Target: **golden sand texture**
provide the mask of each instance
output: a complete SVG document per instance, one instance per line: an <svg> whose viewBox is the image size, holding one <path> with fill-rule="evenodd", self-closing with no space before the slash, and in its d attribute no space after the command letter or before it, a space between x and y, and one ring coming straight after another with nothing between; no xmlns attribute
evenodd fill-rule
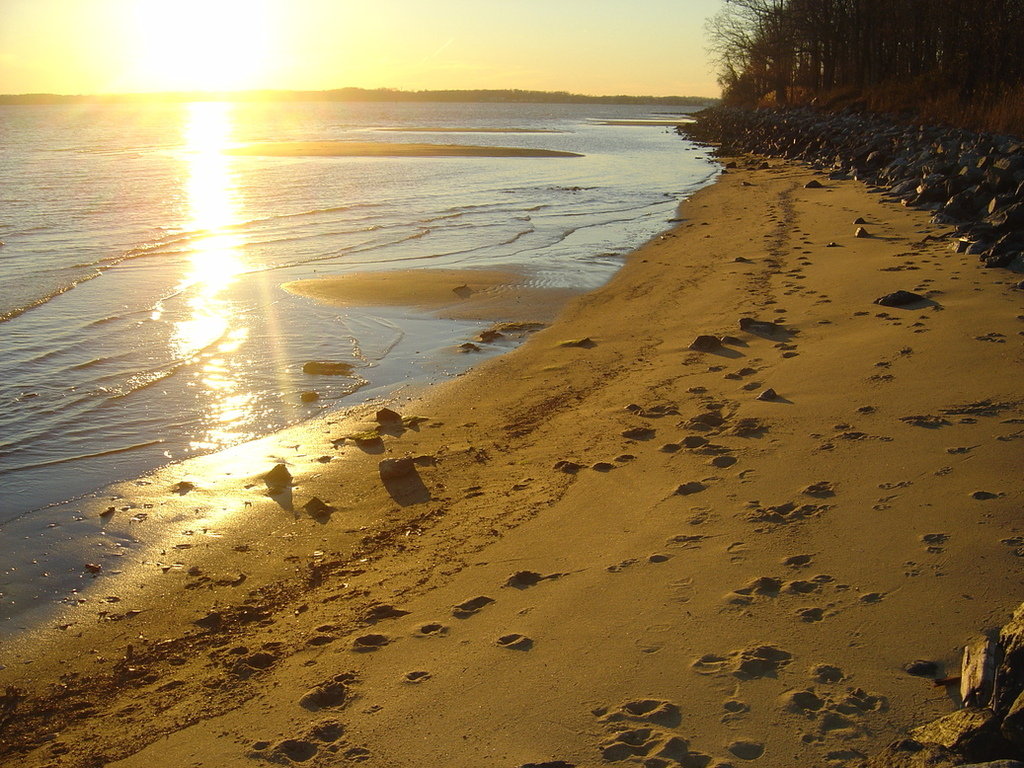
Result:
<svg viewBox="0 0 1024 768"><path fill-rule="evenodd" d="M1002 624L1021 599L1020 440L1023 436L1019 302L1012 277L952 252L923 213L888 204L859 184L821 179L824 189L805 189L811 170L773 162L766 170L738 168L685 204L680 225L635 253L609 284L572 302L555 323L519 347L420 397L387 404L406 420L375 420L376 405L307 423L224 458L206 457L109 490L156 518L185 521L171 539L151 542L119 512L109 522L109 536L133 535L137 569L112 557L99 577L83 580L79 605L49 635L6 644L0 689L19 692L6 712L5 744L25 745L18 766L251 766L255 757L283 764L505 768L554 761L589 767L659 757L669 765L746 764L775 768L854 761L955 706L945 689L902 669L916 659L936 662L938 675L957 675L961 646L981 629ZM289 466L294 485L272 497L260 476L281 461ZM871 302L899 288L926 297L910 308L889 309ZM701 334L735 337L701 352L690 345ZM108 501L75 508L95 518ZM185 496L170 490L183 478L195 484ZM854 237L858 216L871 237Z"/></svg>
<svg viewBox="0 0 1024 768"><path fill-rule="evenodd" d="M291 282L282 286L289 292L337 306L406 306L436 313L448 318L545 322L553 319L566 300L580 293L571 289L536 286L519 273L498 270L421 268L374 272L363 272Z"/></svg>
<svg viewBox="0 0 1024 768"><path fill-rule="evenodd" d="M574 157L583 157L578 153L552 150L527 148L411 143L337 141L317 141L313 142L259 142L226 149L225 153L235 155L274 157Z"/></svg>

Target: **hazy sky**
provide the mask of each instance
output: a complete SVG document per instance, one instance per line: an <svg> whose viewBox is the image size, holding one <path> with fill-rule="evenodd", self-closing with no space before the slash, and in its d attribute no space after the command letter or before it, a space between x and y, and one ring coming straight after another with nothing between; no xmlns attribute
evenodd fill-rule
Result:
<svg viewBox="0 0 1024 768"><path fill-rule="evenodd" d="M88 93L251 88L325 89L348 86L415 89L518 88L600 94L717 95L718 90L705 54L704 21L722 5L721 0L0 0L0 93Z"/></svg>

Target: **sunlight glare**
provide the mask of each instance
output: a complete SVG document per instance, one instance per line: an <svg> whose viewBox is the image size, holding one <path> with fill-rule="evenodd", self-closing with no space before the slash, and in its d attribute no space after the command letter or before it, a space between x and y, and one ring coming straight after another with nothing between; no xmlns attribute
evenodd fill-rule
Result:
<svg viewBox="0 0 1024 768"><path fill-rule="evenodd" d="M249 436L239 428L251 417L255 397L239 390L239 383L232 370L233 353L237 352L248 337L248 329L236 314L233 303L224 293L246 268L241 252L245 241L233 228L241 222L237 184L231 164L234 160L223 152L231 141L233 104L200 102L187 105L184 156L187 167L188 230L193 234L190 268L177 287L188 296L189 317L176 323L171 342L178 357L203 360L202 377L197 381L207 402L207 431L203 438L192 443L192 448L207 450L225 447Z"/></svg>
<svg viewBox="0 0 1024 768"><path fill-rule="evenodd" d="M258 87L267 75L274 59L271 43L272 20L269 0L139 0L133 4L136 53L133 59L148 90L223 91Z"/></svg>

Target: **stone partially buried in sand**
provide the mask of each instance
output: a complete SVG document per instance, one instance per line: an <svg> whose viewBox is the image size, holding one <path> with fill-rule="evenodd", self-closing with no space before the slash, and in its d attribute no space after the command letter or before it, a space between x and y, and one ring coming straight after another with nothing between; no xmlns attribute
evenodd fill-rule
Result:
<svg viewBox="0 0 1024 768"><path fill-rule="evenodd" d="M276 491L282 490L292 485L292 475L285 464L279 463L262 477L269 490Z"/></svg>
<svg viewBox="0 0 1024 768"><path fill-rule="evenodd" d="M340 362L318 361L309 361L304 364L302 369L303 373L315 375L340 375L342 376L350 374L353 368L351 364Z"/></svg>
<svg viewBox="0 0 1024 768"><path fill-rule="evenodd" d="M919 302L926 301L925 297L919 295L905 290L898 290L894 292L875 299L873 303L887 307L900 307Z"/></svg>

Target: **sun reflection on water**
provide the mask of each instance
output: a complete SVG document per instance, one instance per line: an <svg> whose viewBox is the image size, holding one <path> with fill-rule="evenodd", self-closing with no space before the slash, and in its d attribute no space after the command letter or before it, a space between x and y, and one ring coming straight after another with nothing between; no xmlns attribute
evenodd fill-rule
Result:
<svg viewBox="0 0 1024 768"><path fill-rule="evenodd" d="M226 292L239 275L247 271L242 251L243 239L234 229L241 221L239 194L231 157L223 152L232 139L234 105L227 103L201 102L188 104L184 136L188 177L186 185L188 212L187 230L192 234L188 268L178 287L186 297L188 316L176 323L171 341L176 358L197 361L202 367L202 374L194 385L200 387L207 409L207 427L202 437L192 441L191 448L206 450L222 448L250 436L243 428L253 414L255 399L251 392L241 390L235 358L250 333Z"/></svg>

